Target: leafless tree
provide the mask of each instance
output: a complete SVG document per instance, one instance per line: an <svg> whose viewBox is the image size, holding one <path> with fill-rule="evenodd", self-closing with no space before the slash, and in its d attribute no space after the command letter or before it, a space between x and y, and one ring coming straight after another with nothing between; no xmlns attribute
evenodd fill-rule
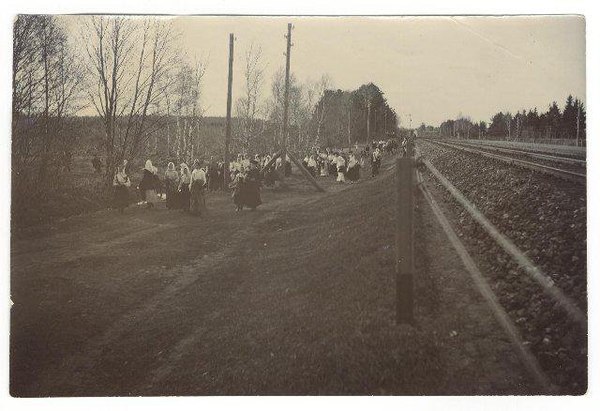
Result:
<svg viewBox="0 0 600 411"><path fill-rule="evenodd" d="M83 74L81 66L75 58L69 46L64 28L52 16L22 15L17 18L14 25L13 48L13 99L12 103L13 167L19 176L30 175L35 168L39 183L48 184L49 180L56 181L57 172L70 167L72 144L65 138L64 131L66 118L78 110Z"/></svg>
<svg viewBox="0 0 600 411"><path fill-rule="evenodd" d="M309 138L310 129L309 124L312 117L313 101L308 91L308 87L297 80L296 76L292 73L290 76L289 91L288 147L291 149L304 150L311 146L313 140ZM271 96L268 101L268 107L269 119L272 123L277 124L280 130L283 122L283 103L284 95L285 73L282 67L273 75L271 86ZM281 135L281 131L276 134Z"/></svg>
<svg viewBox="0 0 600 411"><path fill-rule="evenodd" d="M201 140L200 132L201 120L205 110L200 106L201 88L202 79L206 70L207 64L199 60L192 65L183 59L175 73L175 78L173 86L170 91L169 104L169 112L175 116L175 128L173 154L178 158L189 162L195 158L199 151Z"/></svg>
<svg viewBox="0 0 600 411"><path fill-rule="evenodd" d="M266 107L268 115L269 121L276 126L277 130L276 135L277 136L275 140L268 142L269 145L273 147L277 145L281 144L281 138L283 119L284 92L285 82L285 71L283 68L279 68L272 76L271 85L271 94L266 103ZM292 72L290 76L290 85L296 84L296 79Z"/></svg>
<svg viewBox="0 0 600 411"><path fill-rule="evenodd" d="M328 74L323 74L320 79L309 87L309 103L311 107L315 107L315 115L314 117L316 121L316 141L320 141L322 127L329 106L327 100L323 98L325 95L325 91L333 87L333 82ZM320 102L320 105L315 103Z"/></svg>
<svg viewBox="0 0 600 411"><path fill-rule="evenodd" d="M236 103L236 114L239 121L239 126L236 133L242 149L248 153L251 143L261 134L264 129L264 121L261 121L261 91L264 81L264 71L265 67L262 63L262 47L251 44L245 55L244 78L245 87L243 96L238 99Z"/></svg>
<svg viewBox="0 0 600 411"><path fill-rule="evenodd" d="M161 103L174 77L169 75L175 67L177 54L174 45L176 35L170 23L159 19L144 19L98 16L91 16L86 22L81 33L85 52L85 63L90 79L88 90L88 98L102 121L104 132L104 145L106 160L107 182L116 165L126 158L134 159L138 156L146 141L165 124L160 119L160 110L164 110L168 105Z"/></svg>

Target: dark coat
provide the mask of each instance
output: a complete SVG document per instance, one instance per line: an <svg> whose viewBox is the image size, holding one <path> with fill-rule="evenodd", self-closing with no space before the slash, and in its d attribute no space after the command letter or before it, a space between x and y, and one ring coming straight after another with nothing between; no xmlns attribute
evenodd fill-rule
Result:
<svg viewBox="0 0 600 411"><path fill-rule="evenodd" d="M142 180L139 185L139 189L142 191L151 190L156 190L160 188L160 181L156 175L145 169L144 168Z"/></svg>

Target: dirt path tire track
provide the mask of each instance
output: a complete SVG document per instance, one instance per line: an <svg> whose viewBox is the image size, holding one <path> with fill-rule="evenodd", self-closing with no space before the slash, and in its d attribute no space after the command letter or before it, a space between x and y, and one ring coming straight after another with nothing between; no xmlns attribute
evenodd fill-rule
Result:
<svg viewBox="0 0 600 411"><path fill-rule="evenodd" d="M244 219L253 219L252 223L241 230L236 230L236 235L224 251L216 251L180 264L169 270L169 277L176 278L173 283L132 310L124 314L109 327L80 348L77 352L64 358L57 367L48 370L39 377L39 384L43 395L86 395L81 389L81 381L88 381L85 388L90 388L89 381L93 376L102 359L104 351L113 344L126 337L131 337L132 332L151 320L157 310L176 301L179 294L198 281L202 281L207 273L218 272L234 255L257 222L272 219L277 215L280 207L289 207L288 201L284 199L275 199L259 212L252 213L248 212L237 218ZM45 267L56 266L95 255L110 253L111 249L135 240L142 240L149 236L157 235L166 230L177 229L177 224L153 224L153 226L126 234L121 233L113 240L97 243L87 243L78 250L60 249L42 250L35 254L28 264L22 261L15 261L20 271L40 263ZM211 211L209 218L217 219L216 223L224 223L223 219L231 219L231 211L226 208L219 207ZM146 269L140 274L150 278L164 273L165 267L155 266L150 270ZM310 196L301 200L301 204L316 201L321 197ZM128 222L144 225L150 224L135 217ZM74 240L63 238L65 245ZM217 199L228 203L229 197ZM163 373L160 368L156 372L158 376ZM177 346L172 355L176 356L178 351ZM191 220L195 222L202 224L201 220ZM184 219L192 218L183 214ZM179 345L179 351L185 345ZM123 230L130 230L126 225Z"/></svg>

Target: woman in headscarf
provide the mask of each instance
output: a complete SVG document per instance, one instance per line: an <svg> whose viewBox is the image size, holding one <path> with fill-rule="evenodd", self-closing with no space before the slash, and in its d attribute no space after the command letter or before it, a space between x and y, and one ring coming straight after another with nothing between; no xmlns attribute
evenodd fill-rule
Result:
<svg viewBox="0 0 600 411"><path fill-rule="evenodd" d="M124 160L122 165L119 167L117 169L113 179L114 195L114 204L121 214L122 214L129 203L129 188L131 184L130 180L126 172L127 160Z"/></svg>
<svg viewBox="0 0 600 411"><path fill-rule="evenodd" d="M329 174L335 176L337 172L337 154L336 152L332 152L328 155L329 169Z"/></svg>
<svg viewBox="0 0 600 411"><path fill-rule="evenodd" d="M191 180L191 174L188 167L186 163L181 163L180 168L181 172L179 182L179 208L184 210L189 211L190 196L189 187Z"/></svg>
<svg viewBox="0 0 600 411"><path fill-rule="evenodd" d="M346 175L347 176L349 180L354 182L359 180L360 174L360 165L356 158L354 153L351 152L349 157L348 164L348 169Z"/></svg>
<svg viewBox="0 0 600 411"><path fill-rule="evenodd" d="M218 182L219 178L218 176L219 172L218 165L213 156L211 156L207 169L208 191L216 191L218 188Z"/></svg>
<svg viewBox="0 0 600 411"><path fill-rule="evenodd" d="M325 153L321 152L319 156L320 160L319 164L320 174L321 177L327 177L329 174L329 166L328 155Z"/></svg>
<svg viewBox="0 0 600 411"><path fill-rule="evenodd" d="M345 182L346 162L344 158L340 153L336 157L335 162L336 160L337 177L336 181L339 182Z"/></svg>
<svg viewBox="0 0 600 411"><path fill-rule="evenodd" d="M236 207L236 212L242 211L243 207L243 196L245 173L236 172L232 174L232 180L229 185L229 188L233 190L232 193L232 198L234 203Z"/></svg>
<svg viewBox="0 0 600 411"><path fill-rule="evenodd" d="M169 162L166 170L164 179L165 183L166 199L166 205L167 209L176 209L178 206L178 195L179 175L176 170L173 162Z"/></svg>
<svg viewBox="0 0 600 411"><path fill-rule="evenodd" d="M379 174L379 170L381 162L381 153L379 147L376 147L372 153L371 158L371 168L372 172L371 173L373 178Z"/></svg>
<svg viewBox="0 0 600 411"><path fill-rule="evenodd" d="M191 174L191 181L189 186L190 196L190 212L195 215L200 215L206 212L206 208L204 194L204 187L207 181L205 171L200 166L200 162L196 159L193 164L193 170Z"/></svg>
<svg viewBox="0 0 600 411"><path fill-rule="evenodd" d="M255 160L251 160L249 166L243 185L242 194L242 201L243 205L249 207L251 210L255 210L262 203L260 195L260 172L258 169L258 164Z"/></svg>
<svg viewBox="0 0 600 411"><path fill-rule="evenodd" d="M307 163L308 169L310 173L313 177L315 177L317 173L317 163L313 154L308 159Z"/></svg>
<svg viewBox="0 0 600 411"><path fill-rule="evenodd" d="M158 202L157 189L159 188L158 179L155 173L156 168L152 164L151 160L148 159L145 164L143 171L143 176L138 188L142 192L148 208L153 208L154 204Z"/></svg>

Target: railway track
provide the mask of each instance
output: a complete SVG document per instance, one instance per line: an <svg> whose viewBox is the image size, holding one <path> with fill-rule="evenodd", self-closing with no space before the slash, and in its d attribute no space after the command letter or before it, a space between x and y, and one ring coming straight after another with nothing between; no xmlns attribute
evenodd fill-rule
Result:
<svg viewBox="0 0 600 411"><path fill-rule="evenodd" d="M557 146L542 144L513 142L509 141L480 140L468 139L458 139L452 141L463 143L467 143L475 146L484 147L489 147L510 149L532 153L582 160L585 160L586 156L585 148L581 147L565 146Z"/></svg>
<svg viewBox="0 0 600 411"><path fill-rule="evenodd" d="M488 150L496 152L516 155L528 157L552 162L575 165L583 167L586 167L586 160L577 158L540 152L536 151L499 147L499 146L466 142L460 141L462 142L453 142L456 144L467 147L476 148L483 150Z"/></svg>
<svg viewBox="0 0 600 411"><path fill-rule="evenodd" d="M450 243L460 257L480 293L487 302L499 323L506 333L525 367L544 392L551 393L570 392L565 382L571 379L572 375L565 378L563 369L548 359L543 347L547 340L543 332L528 330L517 313L524 313L534 321L538 321L533 317L540 312L552 312L551 320L540 320L540 328L548 331L549 322L555 321L560 334L577 333L581 338L559 343L558 352L569 352L578 368L574 373L579 376L578 384L585 384L581 367L587 370L587 356L580 355L588 349L584 338L587 332L587 316L583 307L564 290L541 268L505 234L497 227L441 172L417 151L417 156L420 160L422 175L419 171L419 187L423 195L446 234ZM516 280L503 275L497 276L491 275L479 267L476 261L490 259L497 265L498 255L492 256L489 247L485 251L462 242L474 232L465 233L461 231L465 224L462 217L457 223L456 217L466 214L486 237L487 241L495 244L496 253L501 252L508 256L512 265L518 267L520 278ZM516 290L530 297L524 299L523 306L506 308L503 305L511 301L511 297L501 294L501 289ZM436 201L436 193L444 196L449 204L449 217ZM534 308L528 306L529 302L538 301L540 292L544 294L542 306ZM540 340L541 344L529 346L532 339ZM499 269L501 273L511 272L507 265L505 269ZM456 148L452 145L441 143L445 147ZM520 285L508 284L510 280Z"/></svg>
<svg viewBox="0 0 600 411"><path fill-rule="evenodd" d="M504 155L496 154L479 149L468 147L460 143L451 143L434 140L425 140L435 144L470 153L479 155L528 169L582 184L586 184L586 174L578 171L574 171L539 163Z"/></svg>

